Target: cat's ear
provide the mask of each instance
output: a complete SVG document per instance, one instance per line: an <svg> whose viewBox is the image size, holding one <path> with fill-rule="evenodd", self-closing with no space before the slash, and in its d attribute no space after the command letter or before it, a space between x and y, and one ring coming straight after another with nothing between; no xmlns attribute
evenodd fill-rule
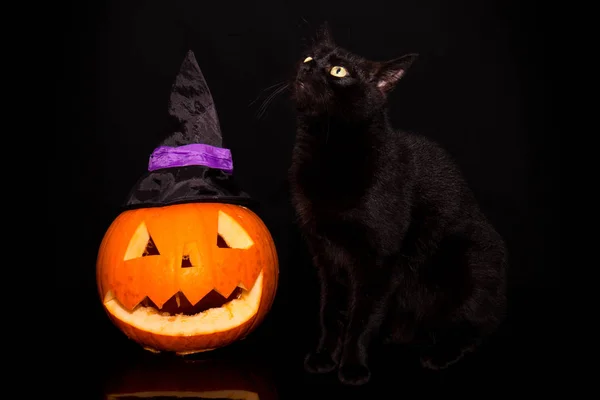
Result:
<svg viewBox="0 0 600 400"><path fill-rule="evenodd" d="M326 21L324 21L317 30L316 37L316 41L321 44L325 44L331 46L335 46L335 42L333 38L333 36L329 23Z"/></svg>
<svg viewBox="0 0 600 400"><path fill-rule="evenodd" d="M418 58L418 54L414 53L410 53L390 61L379 63L375 76L376 83L378 88L385 92L389 91L394 88L396 84L404 75L413 62Z"/></svg>

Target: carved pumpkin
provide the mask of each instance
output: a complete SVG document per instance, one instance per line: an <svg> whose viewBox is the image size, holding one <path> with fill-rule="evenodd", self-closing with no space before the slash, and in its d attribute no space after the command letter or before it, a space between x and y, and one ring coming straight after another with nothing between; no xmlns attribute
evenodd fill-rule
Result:
<svg viewBox="0 0 600 400"><path fill-rule="evenodd" d="M112 400L125 399L129 400L140 399L199 399L276 400L278 396L269 372L259 365L243 362L223 360L198 360L192 361L181 359L168 360L145 360L129 367L125 370L115 369L104 386L105 400Z"/></svg>
<svg viewBox="0 0 600 400"><path fill-rule="evenodd" d="M100 298L112 322L129 337L149 350L175 352L181 354L195 353L225 346L245 337L261 323L270 309L277 289L278 273L278 260L272 237L261 219L249 209L236 205L217 203L188 203L175 205L127 210L115 219L104 236L97 259L97 281Z"/></svg>

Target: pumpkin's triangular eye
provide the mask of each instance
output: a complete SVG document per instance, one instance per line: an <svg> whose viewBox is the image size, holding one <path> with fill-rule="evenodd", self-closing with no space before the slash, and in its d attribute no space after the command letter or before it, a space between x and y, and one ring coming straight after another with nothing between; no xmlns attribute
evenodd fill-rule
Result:
<svg viewBox="0 0 600 400"><path fill-rule="evenodd" d="M252 239L245 229L240 225L238 221L229 215L222 211L219 211L218 216L217 241L217 246L220 248L247 249L251 247L254 244Z"/></svg>
<svg viewBox="0 0 600 400"><path fill-rule="evenodd" d="M217 247L222 248L230 248L230 247L225 240L220 234L217 234Z"/></svg>
<svg viewBox="0 0 600 400"><path fill-rule="evenodd" d="M146 225L143 221L138 227L132 236L124 256L124 261L147 256L159 255L160 254L156 245L149 233Z"/></svg>
<svg viewBox="0 0 600 400"><path fill-rule="evenodd" d="M146 247L143 252L142 257L153 255L158 255L160 254L151 236L150 236L147 243Z"/></svg>

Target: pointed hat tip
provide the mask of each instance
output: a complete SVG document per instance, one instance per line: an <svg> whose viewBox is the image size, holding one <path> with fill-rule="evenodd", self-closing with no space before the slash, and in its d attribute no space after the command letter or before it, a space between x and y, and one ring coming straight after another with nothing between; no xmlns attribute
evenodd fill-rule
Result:
<svg viewBox="0 0 600 400"><path fill-rule="evenodd" d="M188 49L187 53L186 54L186 59L196 61L195 55L193 51L194 50Z"/></svg>
<svg viewBox="0 0 600 400"><path fill-rule="evenodd" d="M189 66L187 65L191 64L193 68L192 69L200 72L200 68L194 53L193 50L189 49L186 54L181 65L180 70L189 70Z"/></svg>
<svg viewBox="0 0 600 400"><path fill-rule="evenodd" d="M189 48L181 65L171 89L169 108L169 114L177 120L179 124L178 129L173 135L178 145L199 143L222 148L222 136L219 122L213 99L210 90L193 51Z"/></svg>

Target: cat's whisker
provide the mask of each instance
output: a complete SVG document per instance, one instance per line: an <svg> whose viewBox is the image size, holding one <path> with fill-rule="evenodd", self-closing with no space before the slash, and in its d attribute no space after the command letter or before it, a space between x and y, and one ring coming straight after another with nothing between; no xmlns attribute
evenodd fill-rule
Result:
<svg viewBox="0 0 600 400"><path fill-rule="evenodd" d="M248 107L252 106L260 97L263 93L271 89L279 87L280 85L284 85L288 84L287 81L280 81L262 90L258 96L251 102L248 105Z"/></svg>
<svg viewBox="0 0 600 400"><path fill-rule="evenodd" d="M289 87L289 82L284 85L279 87L265 99L258 111L257 114L257 119L260 119L265 113L268 108L275 98L279 95Z"/></svg>
<svg viewBox="0 0 600 400"><path fill-rule="evenodd" d="M260 119L265 113L270 105L276 97L286 89L287 89L287 86L286 86L279 89L269 96L263 103L257 114L257 118Z"/></svg>
<svg viewBox="0 0 600 400"><path fill-rule="evenodd" d="M298 21L298 25L296 25L300 28L308 27L308 28L312 29L312 25L311 24L306 18L302 17L300 17L301 21Z"/></svg>

